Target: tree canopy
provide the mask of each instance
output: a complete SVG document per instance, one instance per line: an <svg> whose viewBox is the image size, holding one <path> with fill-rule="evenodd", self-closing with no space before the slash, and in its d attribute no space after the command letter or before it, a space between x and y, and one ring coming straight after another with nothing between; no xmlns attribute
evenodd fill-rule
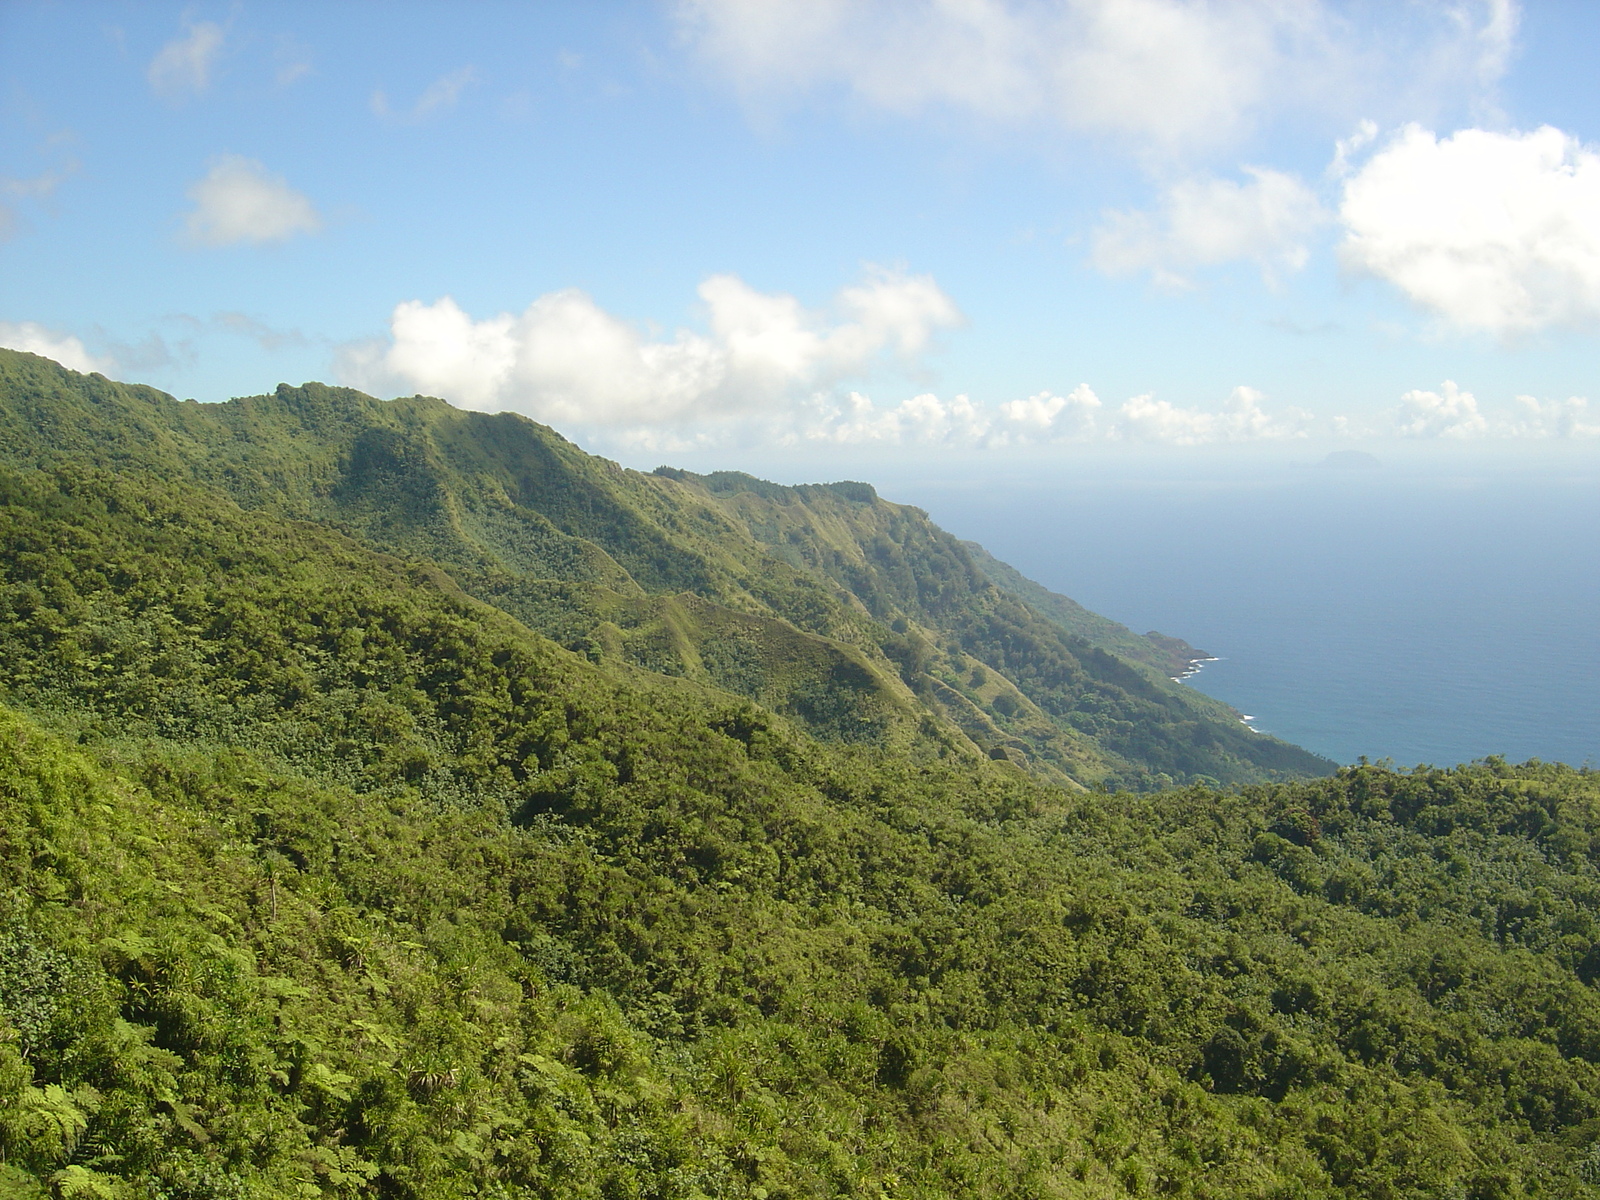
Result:
<svg viewBox="0 0 1600 1200"><path fill-rule="evenodd" d="M1069 635L921 518L853 487L811 489L614 473L695 536L661 549L589 537L570 514L524 545L571 570L545 580L507 557L473 559L453 532L425 555L399 500L339 501L351 464L319 439L378 403L322 394L192 418L166 398L89 378L69 383L116 418L59 420L35 402L32 451L0 424L0 910L0 1195L168 1200L291 1196L660 1198L943 1197L1600 1197L1600 779L1591 770L1490 759L1451 769L1362 764L1303 779L1251 759L1257 778L1150 790L1162 764L1184 773L1176 707L1155 669ZM183 422L235 420L301 448L304 468L227 456ZM1072 715L1115 684L1092 738ZM1009 738L990 742L942 685ZM1145 790L1105 790L1121 771Z"/></svg>

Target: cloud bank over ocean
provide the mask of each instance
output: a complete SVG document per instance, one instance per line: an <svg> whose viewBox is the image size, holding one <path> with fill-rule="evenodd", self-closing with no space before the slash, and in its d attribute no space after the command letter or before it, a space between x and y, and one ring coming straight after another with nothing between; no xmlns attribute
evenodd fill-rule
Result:
<svg viewBox="0 0 1600 1200"><path fill-rule="evenodd" d="M991 403L928 391L884 403L848 380L924 368L942 333L962 324L956 302L931 278L870 267L861 281L840 289L828 311L808 311L791 295L758 292L733 275L712 276L697 289L709 332L681 329L669 337L652 336L575 289L539 297L523 311L475 319L448 297L403 302L392 313L389 337L347 344L339 354L339 381L377 393L421 392L481 411L511 411L597 437L604 444L663 449L761 444L983 448L1095 442L1192 446L1219 443L1396 438L1580 438L1600 434L1600 413L1590 414L1587 398L1541 399L1524 394L1488 410L1453 381L1407 391L1379 414L1314 413L1241 384L1214 406L1179 405L1148 392L1108 404L1088 383Z"/></svg>
<svg viewBox="0 0 1600 1200"><path fill-rule="evenodd" d="M340 372L347 381L382 392L397 386L438 393L465 407L483 410L513 409L544 421L605 426L660 425L772 412L839 379L859 375L887 356L911 366L929 349L938 332L961 323L960 311L932 279L874 267L860 281L839 290L829 312L808 312L793 295L758 292L734 275L711 276L698 289L709 333L680 330L668 340L652 339L573 288L539 297L520 314L504 313L476 321L447 296L430 303L410 300L395 307L388 339L346 347Z"/></svg>

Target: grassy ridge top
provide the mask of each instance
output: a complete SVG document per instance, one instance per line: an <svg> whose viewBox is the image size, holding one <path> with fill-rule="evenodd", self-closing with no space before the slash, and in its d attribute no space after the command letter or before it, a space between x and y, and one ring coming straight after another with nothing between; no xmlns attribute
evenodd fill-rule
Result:
<svg viewBox="0 0 1600 1200"><path fill-rule="evenodd" d="M181 404L158 392L73 373L35 356L0 350L0 461L27 467L82 462L187 481L225 493L247 508L330 525L380 551L442 566L462 588L577 651L739 692L836 739L894 736L905 720L851 717L856 708L903 714L981 752L1018 762L1047 781L1068 785L1152 787L1189 780L1230 783L1326 773L1332 763L1241 727L1231 709L1171 682L1149 663L1149 644L1106 621L1072 621L985 572L966 549L916 509L885 502L863 484L785 488L737 475L639 474L585 454L551 430L516 416L469 413L423 397L382 402L352 391L313 384L219 405Z"/></svg>

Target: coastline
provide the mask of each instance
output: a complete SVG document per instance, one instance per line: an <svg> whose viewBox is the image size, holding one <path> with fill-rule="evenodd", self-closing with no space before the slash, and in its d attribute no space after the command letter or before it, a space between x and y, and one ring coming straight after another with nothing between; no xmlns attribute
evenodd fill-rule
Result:
<svg viewBox="0 0 1600 1200"><path fill-rule="evenodd" d="M1187 664L1179 674L1171 677L1173 682L1185 683L1201 672L1206 663L1220 661L1220 656L1203 655L1187 660Z"/></svg>
<svg viewBox="0 0 1600 1200"><path fill-rule="evenodd" d="M1171 677L1173 682L1186 684L1202 671L1205 664L1220 661L1222 656L1205 655L1189 659L1185 669L1178 675ZM1263 730L1257 728L1251 723L1257 718L1253 715L1240 713L1238 719L1251 733L1264 734Z"/></svg>

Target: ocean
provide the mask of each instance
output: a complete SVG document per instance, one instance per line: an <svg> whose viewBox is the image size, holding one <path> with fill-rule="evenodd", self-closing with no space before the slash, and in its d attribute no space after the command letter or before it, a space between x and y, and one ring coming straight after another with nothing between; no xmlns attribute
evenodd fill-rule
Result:
<svg viewBox="0 0 1600 1200"><path fill-rule="evenodd" d="M1237 707L1260 729L1342 762L1389 759L1402 766L1455 764L1489 756L1600 765L1600 453L1594 448L1498 457L1485 450L1399 448L1370 461L1347 453L1339 465L1197 455L1030 465L1002 478L909 472L879 488L888 499L920 505L944 528L983 545L1036 580L1136 629L1177 635L1215 656L1188 684Z"/></svg>

